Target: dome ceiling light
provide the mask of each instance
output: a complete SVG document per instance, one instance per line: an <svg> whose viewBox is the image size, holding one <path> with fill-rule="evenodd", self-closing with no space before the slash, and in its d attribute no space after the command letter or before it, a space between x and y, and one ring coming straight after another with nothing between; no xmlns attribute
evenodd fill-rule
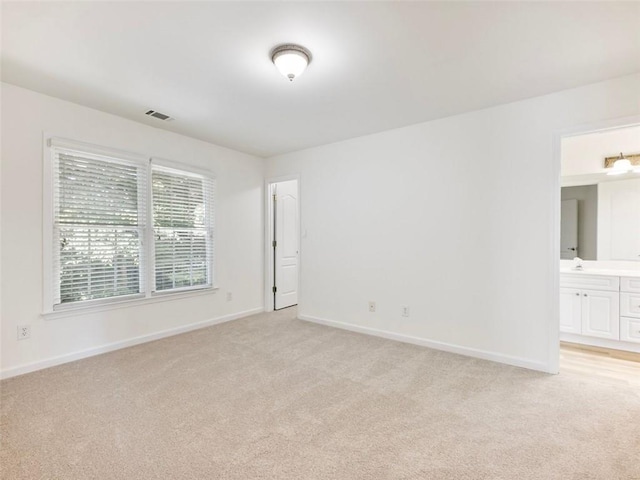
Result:
<svg viewBox="0 0 640 480"><path fill-rule="evenodd" d="M292 81L303 73L311 60L311 53L306 49L298 45L290 44L286 44L276 47L272 52L271 57L272 61L281 74Z"/></svg>

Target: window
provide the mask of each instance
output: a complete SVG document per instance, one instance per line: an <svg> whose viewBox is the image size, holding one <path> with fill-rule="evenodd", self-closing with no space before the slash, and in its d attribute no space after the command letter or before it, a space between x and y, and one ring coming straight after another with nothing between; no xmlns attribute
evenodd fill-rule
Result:
<svg viewBox="0 0 640 480"><path fill-rule="evenodd" d="M45 304L52 310L65 305L81 305L147 297L156 294L213 287L213 179L207 175L131 154L116 152L58 139L51 139L50 185L52 189L49 207L45 199L45 210L50 212L52 248L45 252L52 270L45 280Z"/></svg>
<svg viewBox="0 0 640 480"><path fill-rule="evenodd" d="M204 177L154 165L152 169L153 229L155 248L155 290L160 291L206 285L210 285L211 278L210 274L212 237L211 222L211 206L212 182Z"/></svg>

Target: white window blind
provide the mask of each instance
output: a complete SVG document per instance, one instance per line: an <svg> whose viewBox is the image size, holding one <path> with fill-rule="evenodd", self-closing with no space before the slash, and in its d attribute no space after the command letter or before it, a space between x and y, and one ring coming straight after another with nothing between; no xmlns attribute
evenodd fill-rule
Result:
<svg viewBox="0 0 640 480"><path fill-rule="evenodd" d="M205 176L152 164L152 188L155 279L155 291L162 291L207 287L213 284L212 274L213 244L213 197L214 183L212 179Z"/></svg>
<svg viewBox="0 0 640 480"><path fill-rule="evenodd" d="M52 149L53 201L53 304L61 304L144 293L144 281L142 245L146 213L146 165L122 159L56 147Z"/></svg>

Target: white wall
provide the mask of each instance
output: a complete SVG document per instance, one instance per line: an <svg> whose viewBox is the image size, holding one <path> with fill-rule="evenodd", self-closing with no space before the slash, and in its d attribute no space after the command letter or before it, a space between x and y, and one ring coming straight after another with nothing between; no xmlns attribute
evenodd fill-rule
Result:
<svg viewBox="0 0 640 480"><path fill-rule="evenodd" d="M301 285L299 313L302 317L486 357L554 372L557 359L557 329L558 311L559 173L559 152L554 155L554 131L640 113L640 74L581 88L270 158L266 169L269 177L297 173L301 175L301 217L303 232L301 251ZM410 305L410 318L400 317L400 305ZM367 301L377 301L377 313L367 311Z"/></svg>
<svg viewBox="0 0 640 480"><path fill-rule="evenodd" d="M4 377L97 351L102 346L156 334L169 329L187 328L195 323L263 309L263 160L258 158L141 124L3 83L1 87L2 141L2 214L1 218L2 252L1 368ZM42 196L43 132L59 136L212 169L217 178L216 237L217 279L220 290L216 293L110 310L101 313L85 314L46 320L42 318ZM31 324L31 339L17 341L16 328L21 324ZM226 291L233 291L233 301L226 302Z"/></svg>

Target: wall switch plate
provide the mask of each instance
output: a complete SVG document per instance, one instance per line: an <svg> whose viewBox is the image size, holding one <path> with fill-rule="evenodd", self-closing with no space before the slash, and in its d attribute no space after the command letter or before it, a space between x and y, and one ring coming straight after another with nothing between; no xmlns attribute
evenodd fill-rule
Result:
<svg viewBox="0 0 640 480"><path fill-rule="evenodd" d="M376 312L376 303L372 301L369 301L369 307L368 305L369 311L370 313Z"/></svg>
<svg viewBox="0 0 640 480"><path fill-rule="evenodd" d="M410 311L409 306L405 305L404 305L402 306L401 307L401 315L404 317L409 317L410 313Z"/></svg>
<svg viewBox="0 0 640 480"><path fill-rule="evenodd" d="M227 292L226 295L226 301L229 302L233 300L233 296L232 292Z"/></svg>
<svg viewBox="0 0 640 480"><path fill-rule="evenodd" d="M21 325L17 327L17 338L18 340L22 340L30 338L31 329L30 331L30 325Z"/></svg>

